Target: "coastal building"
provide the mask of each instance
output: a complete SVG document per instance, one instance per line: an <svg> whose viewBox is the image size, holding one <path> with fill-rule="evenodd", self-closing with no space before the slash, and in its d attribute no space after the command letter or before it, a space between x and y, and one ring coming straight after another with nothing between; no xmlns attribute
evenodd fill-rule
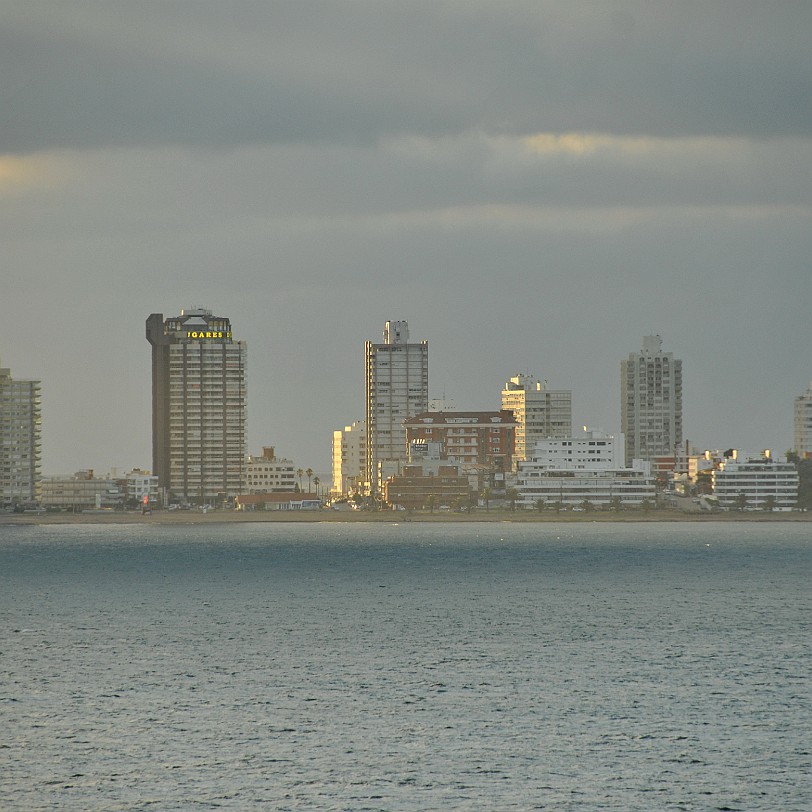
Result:
<svg viewBox="0 0 812 812"><path fill-rule="evenodd" d="M125 475L122 481L118 483L119 489L124 491L126 495L126 502L130 505L137 504L143 507L154 507L158 505L159 497L158 477L149 472L135 467Z"/></svg>
<svg viewBox="0 0 812 812"><path fill-rule="evenodd" d="M794 450L800 459L812 458L812 383L810 383L809 389L803 394L796 397L794 403Z"/></svg>
<svg viewBox="0 0 812 812"><path fill-rule="evenodd" d="M407 418L428 410L428 341L410 343L407 321L386 321L383 335L383 343L365 342L366 401L366 431L365 470L366 486L371 493L379 493L382 482L381 469L392 468L385 463L396 463L406 458L406 431L403 423Z"/></svg>
<svg viewBox="0 0 812 812"><path fill-rule="evenodd" d="M408 509L434 508L449 509L462 506L470 501L471 495L469 478L461 472L459 465L453 464L443 457L441 442L422 440L415 440L410 444L408 461L403 462L398 472L387 477L382 484L382 495L384 503L390 507Z"/></svg>
<svg viewBox="0 0 812 812"><path fill-rule="evenodd" d="M621 361L621 430L625 436L625 462L628 467L635 458L651 461L658 457L664 458L675 457L683 440L682 397L682 361L674 358L673 353L662 352L662 338L657 335L643 336L641 352L630 353L627 360Z"/></svg>
<svg viewBox="0 0 812 812"><path fill-rule="evenodd" d="M51 510L64 510L74 512L93 510L110 510L122 507L126 494L117 480L111 477L96 478L92 469L78 471L71 476L46 477L42 480L41 507Z"/></svg>
<svg viewBox="0 0 812 812"><path fill-rule="evenodd" d="M799 478L795 465L784 460L774 459L768 450L759 455L749 455L743 461L737 452L730 452L712 473L712 490L721 508L747 510L790 511L797 505Z"/></svg>
<svg viewBox="0 0 812 812"><path fill-rule="evenodd" d="M161 313L151 314L146 323L147 339L152 346L152 396L153 471L157 475L164 500L197 504L215 504L231 498L242 492L245 475L246 381L247 346L245 342L233 340L230 320L201 308L182 310L180 315L165 319Z"/></svg>
<svg viewBox="0 0 812 812"><path fill-rule="evenodd" d="M421 413L404 421L409 449L418 441L437 443L442 460L459 467L460 472L468 476L477 491L493 483L494 474L512 470L516 425L513 412L506 410L496 411L433 411Z"/></svg>
<svg viewBox="0 0 812 812"><path fill-rule="evenodd" d="M545 505L557 505L564 508L599 507L640 507L647 502L653 505L655 500L655 484L648 461L634 460L632 466L623 466L623 441L597 431L587 431L583 437L551 438L539 441L529 459L517 463L517 489L520 495L516 505L527 509Z"/></svg>
<svg viewBox="0 0 812 812"><path fill-rule="evenodd" d="M21 505L38 501L41 476L41 394L40 381L13 379L9 369L0 367L0 506Z"/></svg>
<svg viewBox="0 0 812 812"><path fill-rule="evenodd" d="M245 480L245 493L250 494L273 493L291 493L296 491L296 470L295 463L289 459L277 458L273 447L263 447L261 456L248 456L246 463Z"/></svg>
<svg viewBox="0 0 812 812"><path fill-rule="evenodd" d="M507 381L501 394L502 410L512 411L516 420L514 461L527 459L538 441L550 437L564 438L572 434L572 393L568 390L550 390L546 381L539 381L530 375L517 374Z"/></svg>
<svg viewBox="0 0 812 812"><path fill-rule="evenodd" d="M355 422L341 430L333 431L332 454L332 487L331 491L334 496L347 496L362 489L365 478L366 452L366 422L362 420Z"/></svg>

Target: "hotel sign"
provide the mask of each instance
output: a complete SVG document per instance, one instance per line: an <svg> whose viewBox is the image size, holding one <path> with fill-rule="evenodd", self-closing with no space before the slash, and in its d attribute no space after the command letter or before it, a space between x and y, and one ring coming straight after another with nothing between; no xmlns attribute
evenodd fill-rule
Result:
<svg viewBox="0 0 812 812"><path fill-rule="evenodd" d="M206 340L211 339L226 339L230 340L232 337L231 331L186 331L186 339Z"/></svg>

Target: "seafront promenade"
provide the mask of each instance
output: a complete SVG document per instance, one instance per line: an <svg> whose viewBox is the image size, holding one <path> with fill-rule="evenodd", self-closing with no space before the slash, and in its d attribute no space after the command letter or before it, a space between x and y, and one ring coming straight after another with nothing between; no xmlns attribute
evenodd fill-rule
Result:
<svg viewBox="0 0 812 812"><path fill-rule="evenodd" d="M254 523L268 522L287 523L341 522L346 523L460 523L508 522L513 523L580 523L733 522L812 522L812 513L804 512L778 513L744 513L736 511L713 513L688 513L677 510L625 511L544 512L483 509L470 513L415 511L398 512L390 511L337 511L325 509L318 511L207 511L157 511L143 515L137 512L79 513L0 514L0 525L117 524L149 524L172 525Z"/></svg>

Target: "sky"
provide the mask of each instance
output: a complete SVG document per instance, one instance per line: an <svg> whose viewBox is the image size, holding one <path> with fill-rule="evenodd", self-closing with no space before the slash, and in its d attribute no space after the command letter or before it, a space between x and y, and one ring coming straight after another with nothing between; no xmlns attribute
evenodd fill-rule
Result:
<svg viewBox="0 0 812 812"><path fill-rule="evenodd" d="M683 362L684 434L697 448L791 448L793 399L812 381L812 2L503 0L228 2L141 0L1 0L0 5L0 315L0 363L16 377L43 381L43 474L151 468L150 348L145 337L145 318L202 306L231 319L235 337L248 341L248 453L269 445L301 466L329 472L332 432L364 416L364 341L380 341L385 320L408 320L412 340L429 340L430 397L444 397L462 410L498 409L504 381L521 371L573 392L573 425L620 432L619 362L653 333Z"/></svg>

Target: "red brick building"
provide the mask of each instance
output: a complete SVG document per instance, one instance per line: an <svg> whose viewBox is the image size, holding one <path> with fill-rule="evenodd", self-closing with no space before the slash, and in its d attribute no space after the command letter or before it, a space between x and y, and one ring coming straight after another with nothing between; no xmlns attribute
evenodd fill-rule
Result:
<svg viewBox="0 0 812 812"><path fill-rule="evenodd" d="M473 411L425 412L404 420L408 445L415 441L433 442L442 444L441 459L460 466L461 470L475 470L499 472L512 470L516 423L512 410L494 411Z"/></svg>

